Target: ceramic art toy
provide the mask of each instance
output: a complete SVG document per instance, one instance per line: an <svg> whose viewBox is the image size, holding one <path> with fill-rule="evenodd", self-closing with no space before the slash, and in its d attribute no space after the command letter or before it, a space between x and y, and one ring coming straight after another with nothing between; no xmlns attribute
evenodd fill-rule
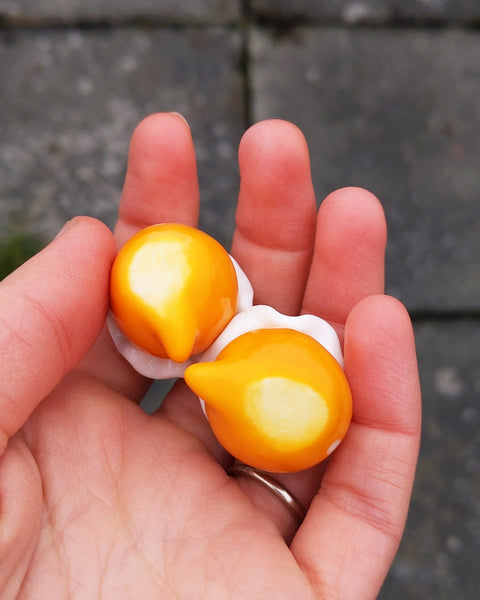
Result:
<svg viewBox="0 0 480 600"><path fill-rule="evenodd" d="M197 355L210 346L234 315L252 305L253 291L247 278L236 262L215 239L198 229L180 224L165 223L151 226L141 230L124 245L115 259L110 276L110 312L108 323L111 336L120 353L142 374L153 379L181 377L187 365L195 361Z"/></svg>
<svg viewBox="0 0 480 600"><path fill-rule="evenodd" d="M286 316L268 306L253 306L253 290L244 273L218 242L199 230L179 224L162 224L149 227L136 234L119 252L111 271L109 329L117 348L140 373L153 378L182 377L200 400L206 416L218 441L237 459L257 469L275 472L291 472L306 469L324 460L338 447L347 431L352 415L351 393L343 368L343 357L336 332L327 322L314 315Z"/></svg>

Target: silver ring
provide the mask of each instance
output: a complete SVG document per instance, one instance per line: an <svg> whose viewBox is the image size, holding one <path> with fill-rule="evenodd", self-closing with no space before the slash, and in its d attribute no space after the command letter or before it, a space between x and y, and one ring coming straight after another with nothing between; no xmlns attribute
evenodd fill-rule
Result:
<svg viewBox="0 0 480 600"><path fill-rule="evenodd" d="M234 477L242 476L248 478L261 484L276 496L289 509L300 525L305 518L306 512L301 504L288 490L267 473L244 464L234 464L227 469L227 474Z"/></svg>

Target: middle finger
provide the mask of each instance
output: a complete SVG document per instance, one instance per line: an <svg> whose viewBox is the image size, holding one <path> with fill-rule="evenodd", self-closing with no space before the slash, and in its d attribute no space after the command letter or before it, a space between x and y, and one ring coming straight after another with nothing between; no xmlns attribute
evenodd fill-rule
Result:
<svg viewBox="0 0 480 600"><path fill-rule="evenodd" d="M239 160L241 183L236 219L237 225L233 240L232 253L246 273L255 289L255 304L267 304L286 314L299 314L311 259L315 230L316 208L314 192L311 179L308 149L301 131L290 123L278 120L270 120L253 125L243 136L239 150Z"/></svg>
<svg viewBox="0 0 480 600"><path fill-rule="evenodd" d="M236 218L237 224L232 247L232 254L244 269L252 284L255 292L255 303L266 303L287 314L298 314L302 300L311 260L315 231L316 209L314 193L311 179L308 149L304 138L298 127L283 121L273 120L255 124L243 136L239 150L239 164L241 176L241 184ZM157 414L165 416L175 423L203 440L212 453L225 465L231 460L218 449L218 444L213 442L210 428L201 411L197 397L187 393L183 385L177 385L176 390L165 399Z"/></svg>

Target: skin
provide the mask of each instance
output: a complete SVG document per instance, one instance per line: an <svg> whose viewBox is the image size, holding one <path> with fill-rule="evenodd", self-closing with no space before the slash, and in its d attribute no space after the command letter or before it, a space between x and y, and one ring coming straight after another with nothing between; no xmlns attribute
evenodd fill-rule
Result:
<svg viewBox="0 0 480 600"><path fill-rule="evenodd" d="M383 295L386 228L382 209L377 199L363 189L347 188L330 193L316 213L307 146L301 132L290 123L267 120L247 130L239 147L241 183L232 252L252 280L257 300L287 313L312 312L332 322L344 342L345 364L354 399L353 421L345 440L328 463L307 471L278 477L310 510L299 529L286 507L252 480L229 478L224 469L233 461L216 443L193 395L179 382L156 414L148 417L137 405L149 385L116 354L103 326L107 309L108 273L116 251L137 229L160 221L198 222L199 197L194 150L189 127L177 114L156 114L145 119L134 132L115 238L98 220L75 218L50 245L0 284L0 505L0 595L2 599L179 598L375 599L393 559L405 525L420 436L420 394L412 328L406 310L397 300Z"/></svg>

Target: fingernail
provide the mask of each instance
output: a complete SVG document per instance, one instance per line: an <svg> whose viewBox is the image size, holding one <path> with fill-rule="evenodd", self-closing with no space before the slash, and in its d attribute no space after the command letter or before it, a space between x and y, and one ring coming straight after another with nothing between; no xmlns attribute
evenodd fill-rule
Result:
<svg viewBox="0 0 480 600"><path fill-rule="evenodd" d="M171 111L170 114L175 115L181 118L188 127L189 127L189 124L187 120L181 113L173 111Z"/></svg>
<svg viewBox="0 0 480 600"><path fill-rule="evenodd" d="M75 225L79 218L78 217L74 217L65 223L61 229L59 231L55 237L55 239L62 235L69 229L74 225Z"/></svg>

